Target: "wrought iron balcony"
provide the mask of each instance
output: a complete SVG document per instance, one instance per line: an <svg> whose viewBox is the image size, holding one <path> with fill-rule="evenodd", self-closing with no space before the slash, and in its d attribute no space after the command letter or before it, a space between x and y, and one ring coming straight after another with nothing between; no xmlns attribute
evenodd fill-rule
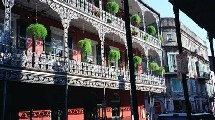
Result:
<svg viewBox="0 0 215 120"><path fill-rule="evenodd" d="M66 63L64 58L63 57L52 54L47 54L43 53L39 54L34 53L23 50L18 49L12 46L5 45L1 43L0 44L0 69L3 71L8 69L13 70L22 70L39 72L43 72L43 74L52 74L56 76L56 74L62 75L66 73L67 75L72 77L74 76L78 77L70 81L70 84L74 84L75 81L76 83L78 78L83 78L85 79L80 79L77 81L82 82L86 79L91 78L91 80L93 80L92 78L96 79L100 79L102 81L113 81L119 83L129 84L129 73L127 70L126 72L109 67L102 66L83 62L73 60L69 60L69 61L70 62ZM165 82L163 78L162 77L158 77L148 74L142 74L136 73L136 81L137 87L142 90L148 91L148 88L164 89L165 87ZM27 83L30 80L26 80ZM142 86L147 86L145 87L140 87ZM47 83L50 84L52 83Z"/></svg>
<svg viewBox="0 0 215 120"><path fill-rule="evenodd" d="M63 3L75 9L96 19L100 20L105 24L109 24L111 27L116 28L120 31L126 32L125 31L125 21L122 20L122 18L119 18L103 10L102 10L89 2L86 1L88 0L56 0ZM136 30L138 34L134 36L139 40L144 41L146 41L148 43L153 45L154 46L158 46L156 47L161 48L161 41L157 38L153 36L150 35L144 31L143 31L136 27L132 25L131 24L131 29L135 29L135 32ZM144 36L146 35L148 36L148 40L144 40ZM107 23L108 20L112 19L112 23ZM98 16L98 11L100 12Z"/></svg>

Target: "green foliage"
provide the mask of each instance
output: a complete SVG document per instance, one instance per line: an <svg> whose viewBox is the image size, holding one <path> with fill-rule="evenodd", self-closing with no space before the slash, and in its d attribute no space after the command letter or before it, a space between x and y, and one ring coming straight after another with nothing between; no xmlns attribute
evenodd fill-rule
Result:
<svg viewBox="0 0 215 120"><path fill-rule="evenodd" d="M156 30L154 26L147 26L147 30L150 35L155 36L156 34Z"/></svg>
<svg viewBox="0 0 215 120"><path fill-rule="evenodd" d="M163 36L161 35L160 34L158 38L162 43L163 39Z"/></svg>
<svg viewBox="0 0 215 120"><path fill-rule="evenodd" d="M142 61L142 58L138 56L134 56L133 58L134 62L134 67L137 68L139 64L140 65Z"/></svg>
<svg viewBox="0 0 215 120"><path fill-rule="evenodd" d="M149 70L154 71L158 70L159 68L158 64L155 62L150 62L148 68L149 66Z"/></svg>
<svg viewBox="0 0 215 120"><path fill-rule="evenodd" d="M159 74L157 75L163 75L165 72L165 68L164 67L160 67L155 71Z"/></svg>
<svg viewBox="0 0 215 120"><path fill-rule="evenodd" d="M120 54L119 50L110 50L109 52L108 59L111 61L116 61L120 59Z"/></svg>
<svg viewBox="0 0 215 120"><path fill-rule="evenodd" d="M138 31L134 28L132 28L131 31L132 35L136 35L134 36L138 35Z"/></svg>
<svg viewBox="0 0 215 120"><path fill-rule="evenodd" d="M98 10L94 12L95 15L99 17L101 16L102 12L101 10Z"/></svg>
<svg viewBox="0 0 215 120"><path fill-rule="evenodd" d="M141 21L141 19L139 15L138 14L134 14L129 18L131 19L131 23L134 25L139 25Z"/></svg>
<svg viewBox="0 0 215 120"><path fill-rule="evenodd" d="M147 41L148 41L148 35L146 35L148 34L144 35L144 40Z"/></svg>
<svg viewBox="0 0 215 120"><path fill-rule="evenodd" d="M81 51L82 55L86 56L92 54L92 51L91 40L87 38L84 38L84 40L79 40L78 45L78 49Z"/></svg>
<svg viewBox="0 0 215 120"><path fill-rule="evenodd" d="M106 10L110 13L116 15L114 14L118 13L119 9L119 7L118 3L117 3L113 1L109 2L106 4Z"/></svg>
<svg viewBox="0 0 215 120"><path fill-rule="evenodd" d="M36 23L37 24L32 24L27 27L27 31L28 35L29 35L35 39L33 40L45 40L45 39L47 35L47 30L44 26L44 25Z"/></svg>

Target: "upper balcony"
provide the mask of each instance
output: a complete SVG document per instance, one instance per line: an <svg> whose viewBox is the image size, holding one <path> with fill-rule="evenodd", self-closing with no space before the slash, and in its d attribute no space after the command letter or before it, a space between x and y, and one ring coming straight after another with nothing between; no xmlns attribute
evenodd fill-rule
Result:
<svg viewBox="0 0 215 120"><path fill-rule="evenodd" d="M34 11L37 9L35 7L37 3L37 8L38 14L44 14L47 16L51 16L54 18L59 19L59 15L61 20L62 19L66 19L61 17L69 17L67 18L68 20L70 16L71 18L72 19L82 19L86 21L91 22L93 26L98 27L97 29L101 26L96 26L97 24L101 24L106 27L100 28L107 32L107 31L118 32L121 34L125 35L125 27L123 1L117 0L115 1L118 3L119 7L119 11L118 13L114 15L106 11L106 7L107 1L93 0L92 1L86 0L51 0L48 2L45 0L39 0L42 2L35 2L35 0L31 0L30 3L25 2L21 0L16 0L15 3L16 3L23 7L31 8L32 11ZM143 5L143 4L138 1L129 1L130 7L130 15L137 14L140 16L141 20L140 25L138 26L131 25L131 30L136 32L134 36L133 34L133 41L140 42L161 49L161 40L157 39L159 38L159 15ZM148 34L147 26L154 26L156 30L156 35L151 36L153 35ZM66 11L70 11L72 13L65 13ZM55 13L54 13L48 8L51 8ZM57 12L57 16L55 16L56 14ZM82 23L78 23L76 24L80 24Z"/></svg>
<svg viewBox="0 0 215 120"><path fill-rule="evenodd" d="M9 44L5 44L4 40L0 40L0 65L1 63L0 77L9 77L6 79L17 81L46 84L65 84L67 79L68 84L76 86L98 87L114 89L123 89L127 90L130 89L130 81L127 63L126 41L125 34L124 22L122 18L119 18L100 9L102 14L99 16L94 12L99 8L92 4L85 1L87 0L80 1L76 0L71 2L54 0L37 2L37 0L31 0L29 4L20 0L15 0L14 11L12 11L12 27L14 36ZM162 65L162 50L160 47L160 41L155 37L149 35L141 30L143 26L142 24L139 28L132 26L132 29L135 29L139 31L137 35L133 37L133 46L134 54L142 57L143 56L150 58L152 61L156 60L161 67ZM137 70L136 77L137 90L160 92L165 91L164 77L151 74L147 71ZM44 24L48 31L48 38L43 42L38 42L36 39L36 46L41 46L37 51L33 52L32 48L33 44L32 39L26 33L26 26L33 24L36 17L37 22ZM73 53L78 51L77 46L78 41L85 38L89 38L92 40L93 54L91 63L82 61L82 56L79 52L73 56ZM108 53L112 48L120 51L122 55L122 59L116 63L114 68L109 64ZM143 65L139 65L140 69L148 69L146 59ZM67 32L65 31L67 19L69 21L72 19ZM112 23L106 23L111 17ZM64 56L68 49L68 57ZM35 18L33 13L37 9ZM65 36L68 36L68 40L65 40ZM64 13L70 11L69 15ZM105 64L100 64L99 61L101 61ZM143 39L147 36L147 40ZM145 16L148 16L147 11ZM16 18L13 17L15 13Z"/></svg>
<svg viewBox="0 0 215 120"><path fill-rule="evenodd" d="M92 64L85 62L81 62L73 60L69 60L69 63L66 63L64 58L60 56L53 54L44 54L46 53L37 54L30 52L24 51L16 48L12 46L5 45L0 42L0 66L1 64L0 70L0 74L1 78L4 77L9 80L33 83L50 84L55 84L62 85L66 82L61 78L64 78L65 72L68 79L68 84L71 85L78 86L95 87L102 88L104 87L114 89L122 89L126 90L130 89L129 71L123 72L125 71L117 69L110 67L108 67ZM165 90L165 79L162 77L157 77L151 74L139 73L135 73L136 77L136 82L137 90L158 92L159 93Z"/></svg>

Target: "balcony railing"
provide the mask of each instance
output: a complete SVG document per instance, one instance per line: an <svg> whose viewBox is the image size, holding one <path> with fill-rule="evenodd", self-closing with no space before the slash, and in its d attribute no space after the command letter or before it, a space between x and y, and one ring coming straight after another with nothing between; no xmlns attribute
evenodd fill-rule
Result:
<svg viewBox="0 0 215 120"><path fill-rule="evenodd" d="M69 62L65 64L65 61L63 57L52 54L47 54L43 53L39 54L34 53L23 50L18 49L12 46L5 45L1 43L0 44L0 66L4 67L8 67L16 69L37 70L47 72L66 72L70 75L76 76L80 76L85 77L85 76L113 80L125 81L129 82L129 71L124 72L124 71L108 67L92 64L73 60L69 60ZM162 77L158 77L148 74L142 74L136 73L136 83L161 87L165 87L165 82L163 78Z"/></svg>
<svg viewBox="0 0 215 120"><path fill-rule="evenodd" d="M125 21L122 20L122 18L119 18L103 10L102 10L94 5L88 2L86 1L88 0L59 0L57 1L62 2L68 5L69 6L74 8L78 10L79 11L83 12L83 13L102 21L103 22L109 24L109 25L122 31L125 31ZM135 28L135 30L139 33L134 37L140 38L138 39L144 40L144 36L147 35L148 35L148 39L147 41L155 46L160 47L161 47L161 42L156 37L152 36L136 27L135 27L131 25L131 28ZM107 23L107 22L110 18L112 21L112 23ZM97 11L101 12L100 13L100 15L97 14Z"/></svg>

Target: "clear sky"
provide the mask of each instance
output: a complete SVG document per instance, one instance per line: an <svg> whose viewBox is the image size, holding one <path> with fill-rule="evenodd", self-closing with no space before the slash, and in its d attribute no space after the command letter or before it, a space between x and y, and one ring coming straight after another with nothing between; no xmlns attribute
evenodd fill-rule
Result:
<svg viewBox="0 0 215 120"><path fill-rule="evenodd" d="M161 17L174 17L173 8L172 4L167 1L169 0L143 0L143 2L147 4L159 13L160 13ZM209 47L209 43L207 39L207 34L206 30L203 29L198 26L193 20L188 17L182 12L180 12L180 21L185 25L197 35L203 40L206 41L209 53L208 55L211 55Z"/></svg>

